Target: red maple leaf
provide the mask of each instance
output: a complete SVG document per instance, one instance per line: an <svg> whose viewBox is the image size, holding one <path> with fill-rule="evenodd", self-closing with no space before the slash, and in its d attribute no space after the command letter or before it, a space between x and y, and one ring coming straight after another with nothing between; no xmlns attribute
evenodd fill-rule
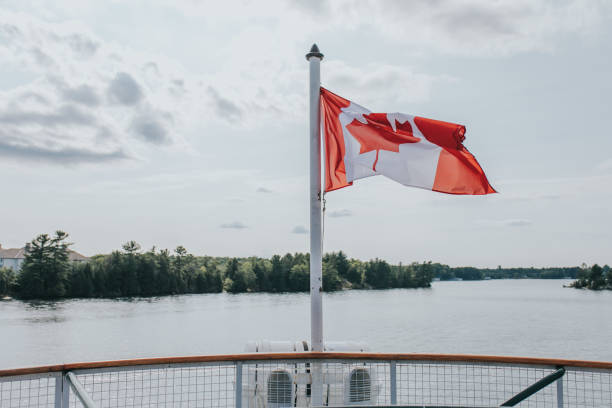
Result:
<svg viewBox="0 0 612 408"><path fill-rule="evenodd" d="M367 123L355 119L346 127L349 131L357 140L360 144L360 154L375 150L376 152L376 158L372 167L375 172L378 159L379 151L383 150L395 152L399 152L399 145L406 143L418 143L421 139L413 135L412 127L408 121L401 123L395 120L396 130L393 129L387 118L387 113L372 113L363 116Z"/></svg>

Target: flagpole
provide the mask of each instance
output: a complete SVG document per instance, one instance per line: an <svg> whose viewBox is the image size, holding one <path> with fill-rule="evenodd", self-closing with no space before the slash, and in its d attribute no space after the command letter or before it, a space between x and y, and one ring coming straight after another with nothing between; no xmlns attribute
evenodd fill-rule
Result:
<svg viewBox="0 0 612 408"><path fill-rule="evenodd" d="M322 261L321 184L321 155L320 120L320 104L319 100L320 90L320 63L323 57L315 43L305 58L309 61L310 81L310 130L309 135L310 149L310 279L311 313L311 347L313 351L323 351L322 306Z"/></svg>
<svg viewBox="0 0 612 408"><path fill-rule="evenodd" d="M311 351L323 352L322 290L322 251L321 170L320 106L319 98L320 94L320 63L323 57L316 44L312 44L311 51L305 56L309 63L309 69L310 83L309 88L310 118L309 144L310 148L310 281L311 315ZM322 406L322 385L320 368L317 364L313 369L311 406L316 407Z"/></svg>

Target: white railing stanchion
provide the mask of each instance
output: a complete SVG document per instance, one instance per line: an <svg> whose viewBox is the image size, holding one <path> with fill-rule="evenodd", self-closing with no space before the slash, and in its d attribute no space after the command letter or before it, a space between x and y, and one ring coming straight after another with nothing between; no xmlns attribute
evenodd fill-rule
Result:
<svg viewBox="0 0 612 408"><path fill-rule="evenodd" d="M562 377L557 380L557 407L559 408L563 408L564 406L563 384L563 377Z"/></svg>
<svg viewBox="0 0 612 408"><path fill-rule="evenodd" d="M97 408L97 406L91 398L76 376L71 371L66 374L68 381L74 390L76 395L84 406L87 408Z"/></svg>
<svg viewBox="0 0 612 408"><path fill-rule="evenodd" d="M58 374L55 378L55 391L54 408L62 408L62 388L63 376Z"/></svg>
<svg viewBox="0 0 612 408"><path fill-rule="evenodd" d="M62 379L61 384L61 407L64 408L68 408L69 406L70 394L70 384L67 375L67 373L62 373L61 378Z"/></svg>
<svg viewBox="0 0 612 408"><path fill-rule="evenodd" d="M397 405L397 387L396 366L396 362L394 361L389 362L390 368L390 401L391 405Z"/></svg>
<svg viewBox="0 0 612 408"><path fill-rule="evenodd" d="M242 362L238 361L235 364L235 408L241 408L242 404Z"/></svg>

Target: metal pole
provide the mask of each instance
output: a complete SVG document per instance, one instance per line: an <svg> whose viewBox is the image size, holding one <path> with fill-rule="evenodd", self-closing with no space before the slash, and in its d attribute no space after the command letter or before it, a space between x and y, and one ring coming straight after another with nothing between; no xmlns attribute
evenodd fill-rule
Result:
<svg viewBox="0 0 612 408"><path fill-rule="evenodd" d="M557 407L559 408L563 408L564 406L563 384L563 377L562 377L557 380Z"/></svg>
<svg viewBox="0 0 612 408"><path fill-rule="evenodd" d="M547 386L563 377L565 373L565 368L561 367L554 372L539 380L535 383L525 389L517 394L513 397L501 405L503 407L509 406L511 407L515 406Z"/></svg>
<svg viewBox="0 0 612 408"><path fill-rule="evenodd" d="M78 380L78 378L71 372L67 372L66 376L71 385L74 390L76 395L82 403L84 407L89 408L97 408L97 406L88 394L86 390Z"/></svg>
<svg viewBox="0 0 612 408"><path fill-rule="evenodd" d="M242 408L242 362L238 361L235 364L235 408Z"/></svg>
<svg viewBox="0 0 612 408"><path fill-rule="evenodd" d="M310 83L309 90L310 112L310 129L309 134L310 156L310 285L311 309L311 351L323 352L322 292L322 251L321 172L320 106L320 63L323 57L316 44L313 45L306 58L309 62L309 69ZM312 377L312 387L311 406L322 406L322 376L320 364L313 364Z"/></svg>
<svg viewBox="0 0 612 408"><path fill-rule="evenodd" d="M62 373L62 396L61 407L63 408L67 408L69 407L70 397L70 383L68 378L67 373Z"/></svg>
<svg viewBox="0 0 612 408"><path fill-rule="evenodd" d="M62 397L63 375L61 374L56 376L55 387L55 393L54 408L62 408Z"/></svg>
<svg viewBox="0 0 612 408"><path fill-rule="evenodd" d="M391 360L390 365L390 389L391 397L390 395L391 405L397 405L397 383L396 362Z"/></svg>
<svg viewBox="0 0 612 408"><path fill-rule="evenodd" d="M322 302L322 247L321 204L321 149L320 126L320 63L323 57L315 43L306 57L309 62L310 70L310 132L309 136L310 144L310 284L311 306L311 350L316 351L323 351Z"/></svg>

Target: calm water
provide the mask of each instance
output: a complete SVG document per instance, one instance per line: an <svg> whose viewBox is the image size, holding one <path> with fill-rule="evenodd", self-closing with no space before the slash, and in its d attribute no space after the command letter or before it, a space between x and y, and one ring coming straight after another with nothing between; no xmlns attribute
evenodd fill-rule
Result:
<svg viewBox="0 0 612 408"><path fill-rule="evenodd" d="M435 282L432 289L368 291L351 291L324 295L324 335L329 340L360 340L368 343L372 351L458 353L535 356L612 361L612 292L595 292L562 288L565 280L505 280L469 282ZM76 300L42 303L0 302L0 368L7 368L57 363L156 356L211 354L241 352L248 340L300 340L309 338L309 298L307 294L212 294L126 300Z"/></svg>

